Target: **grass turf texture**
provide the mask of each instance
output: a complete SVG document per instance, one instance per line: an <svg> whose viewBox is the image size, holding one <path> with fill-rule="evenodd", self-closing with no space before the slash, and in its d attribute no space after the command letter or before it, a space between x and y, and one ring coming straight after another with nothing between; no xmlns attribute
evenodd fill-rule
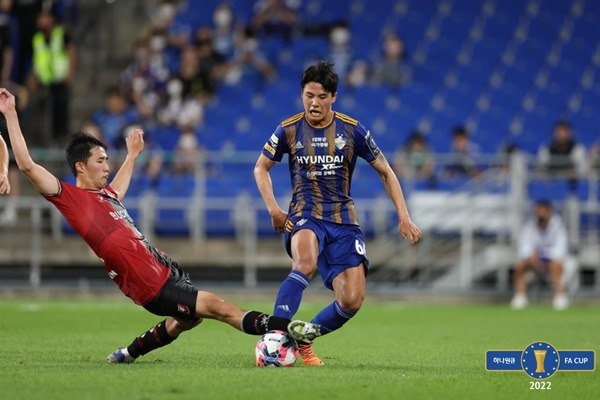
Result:
<svg viewBox="0 0 600 400"><path fill-rule="evenodd" d="M305 367L299 363L292 369L259 368L254 366L254 346L258 337L244 335L217 321L205 321L193 331L185 333L173 344L141 358L131 365L108 365L104 357L119 346L128 345L133 338L160 320L125 300L0 300L0 399L231 399L270 398L295 399L434 399L598 399L600 386L599 372L557 372L548 381L552 382L551 391L531 390L529 377L522 372L487 372L484 368L485 350L521 350L534 341L547 341L559 349L597 349L600 324L597 307L574 307L564 312L556 312L546 305L515 312L504 305L417 305L398 302L367 302L362 310L343 330L319 339L314 348L326 363L325 367ZM297 316L309 320L325 303L306 302ZM240 302L242 307L270 310L270 303L258 302Z"/></svg>

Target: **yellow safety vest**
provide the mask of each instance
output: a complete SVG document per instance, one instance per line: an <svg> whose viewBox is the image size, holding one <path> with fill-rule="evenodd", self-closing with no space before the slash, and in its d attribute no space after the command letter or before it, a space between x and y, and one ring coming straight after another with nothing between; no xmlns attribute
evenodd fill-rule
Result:
<svg viewBox="0 0 600 400"><path fill-rule="evenodd" d="M51 83L60 82L66 78L69 68L69 60L64 41L64 37L65 33L63 27L55 27L52 31L49 44L42 32L38 32L34 35L32 40L33 48L33 67L35 74L44 86Z"/></svg>

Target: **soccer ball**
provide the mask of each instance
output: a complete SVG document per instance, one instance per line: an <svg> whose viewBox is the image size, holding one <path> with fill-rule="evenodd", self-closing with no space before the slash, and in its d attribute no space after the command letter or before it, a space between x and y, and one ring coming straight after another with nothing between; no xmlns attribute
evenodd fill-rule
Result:
<svg viewBox="0 0 600 400"><path fill-rule="evenodd" d="M256 365L264 367L289 367L293 366L298 356L298 346L295 340L286 332L278 330L268 332L261 336L256 345L255 351L256 357Z"/></svg>

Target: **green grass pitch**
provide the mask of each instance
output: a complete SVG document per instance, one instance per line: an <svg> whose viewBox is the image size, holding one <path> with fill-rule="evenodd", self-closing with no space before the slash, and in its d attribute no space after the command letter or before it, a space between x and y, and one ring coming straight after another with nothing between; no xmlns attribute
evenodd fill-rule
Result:
<svg viewBox="0 0 600 400"><path fill-rule="evenodd" d="M126 300L45 300L0 300L0 399L24 399L338 399L600 399L600 377L597 372L557 372L550 378L551 390L532 390L529 377L522 372L489 372L484 369L485 350L521 350L534 341L547 341L559 349L598 349L600 322L598 307L576 306L564 312L556 312L548 306L535 306L519 312L512 311L505 305L425 305L368 299L360 313L340 331L319 339L314 349L325 361L326 367L305 367L300 364L286 369L254 367L254 346L257 338L245 335L217 321L206 321L194 330L183 335L171 345L153 352L130 365L107 365L104 357L116 348L125 344L160 320ZM306 301L297 317L308 319L326 303ZM242 307L270 310L270 303L262 301L238 301Z"/></svg>

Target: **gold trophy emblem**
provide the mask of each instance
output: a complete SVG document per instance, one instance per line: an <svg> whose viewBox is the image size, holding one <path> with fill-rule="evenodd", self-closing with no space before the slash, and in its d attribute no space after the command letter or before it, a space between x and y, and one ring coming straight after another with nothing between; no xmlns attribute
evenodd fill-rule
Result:
<svg viewBox="0 0 600 400"><path fill-rule="evenodd" d="M547 351L545 350L534 350L534 354L536 359L536 368L535 372L538 373L545 373L544 366L544 362L546 355Z"/></svg>

